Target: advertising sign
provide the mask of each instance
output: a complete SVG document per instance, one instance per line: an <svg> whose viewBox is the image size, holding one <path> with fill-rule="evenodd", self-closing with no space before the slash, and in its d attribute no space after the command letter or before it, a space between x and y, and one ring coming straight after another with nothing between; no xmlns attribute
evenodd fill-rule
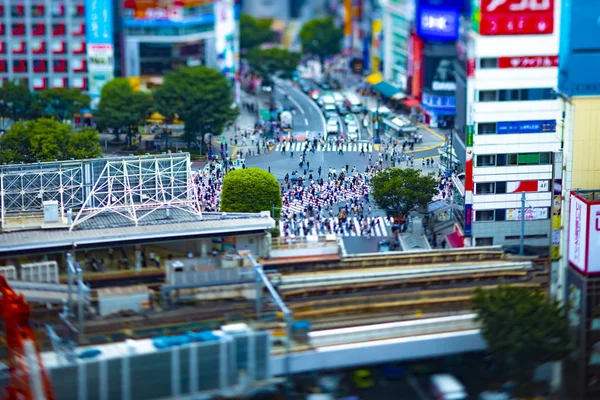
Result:
<svg viewBox="0 0 600 400"><path fill-rule="evenodd" d="M425 60L425 87L433 91L450 92L455 92L456 88L454 60L450 58L445 58L427 57Z"/></svg>
<svg viewBox="0 0 600 400"><path fill-rule="evenodd" d="M411 93L413 97L418 99L421 98L422 88L422 65L423 43L422 39L420 38L413 32L412 36L412 66L413 74L412 85L412 89Z"/></svg>
<svg viewBox="0 0 600 400"><path fill-rule="evenodd" d="M87 44L113 44L113 27L112 21L113 15L112 4L112 0L86 0L85 7L86 27L86 40Z"/></svg>
<svg viewBox="0 0 600 400"><path fill-rule="evenodd" d="M141 1L125 0L124 4L123 19L124 25L128 27L138 27L142 26L161 27L174 27L181 26L192 23L212 23L212 0L189 0L184 2L175 0L151 1Z"/></svg>
<svg viewBox="0 0 600 400"><path fill-rule="evenodd" d="M473 17L474 25L478 25L480 35L514 35L551 34L554 30L554 0L481 0L481 6L479 10L475 10Z"/></svg>
<svg viewBox="0 0 600 400"><path fill-rule="evenodd" d="M112 20L113 16L111 0L86 0L85 6L87 31L86 29L88 73L88 93L91 98L91 107L94 108L97 106L102 88L106 83L114 78L114 56Z"/></svg>
<svg viewBox="0 0 600 400"><path fill-rule="evenodd" d="M554 56L528 56L506 57L500 57L498 60L498 67L503 69L508 68L539 68L558 67L558 55Z"/></svg>
<svg viewBox="0 0 600 400"><path fill-rule="evenodd" d="M215 22L215 44L217 55L217 67L225 76L233 80L235 76L236 55L235 36L237 27L235 17L234 0L215 0L214 4Z"/></svg>
<svg viewBox="0 0 600 400"><path fill-rule="evenodd" d="M556 120L537 120L535 121L505 121L497 123L497 134L514 134L537 133L551 133L556 132L556 127L557 125Z"/></svg>
<svg viewBox="0 0 600 400"><path fill-rule="evenodd" d="M538 192L545 192L549 191L549 180L527 180L529 181L524 181L506 182L506 192L509 193Z"/></svg>
<svg viewBox="0 0 600 400"><path fill-rule="evenodd" d="M380 63L381 43L382 27L383 27L381 19L374 19L372 22L371 35L372 33L371 54L371 72L372 74L376 73L380 71Z"/></svg>
<svg viewBox="0 0 600 400"><path fill-rule="evenodd" d="M549 218L548 213L548 207L537 207L531 208L525 208L525 220L532 220L547 219ZM506 209L506 221L521 221L521 208L516 208L514 209Z"/></svg>
<svg viewBox="0 0 600 400"><path fill-rule="evenodd" d="M568 262L582 272L586 272L587 239L588 225L588 208L586 202L571 192L570 199L569 221L568 240L568 250L567 248Z"/></svg>
<svg viewBox="0 0 600 400"><path fill-rule="evenodd" d="M437 8L422 7L418 9L417 24L417 32L420 38L425 39L448 41L453 41L458 39L459 23L459 12L457 9Z"/></svg>
<svg viewBox="0 0 600 400"><path fill-rule="evenodd" d="M600 272L600 204L596 203L589 206L589 225L588 242L587 240L588 248L587 257L588 263L587 273L596 273Z"/></svg>
<svg viewBox="0 0 600 400"><path fill-rule="evenodd" d="M472 225L473 215L472 204L465 204L465 221L464 234L470 236L472 233Z"/></svg>

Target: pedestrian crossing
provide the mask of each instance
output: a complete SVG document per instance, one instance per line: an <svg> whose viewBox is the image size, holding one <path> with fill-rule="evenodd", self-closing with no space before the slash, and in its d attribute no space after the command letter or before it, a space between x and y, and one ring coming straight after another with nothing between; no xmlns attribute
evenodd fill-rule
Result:
<svg viewBox="0 0 600 400"><path fill-rule="evenodd" d="M362 143L342 143L338 147L336 143L328 143L318 144L316 150L318 152L338 152L341 146L342 152L360 152L362 147L364 147L364 151L368 152L373 150L373 145L368 143ZM285 142L281 143L277 143L275 146L274 151L282 152L285 145L285 152L302 152L306 147L306 142ZM306 149L310 152L310 146Z"/></svg>
<svg viewBox="0 0 600 400"><path fill-rule="evenodd" d="M352 189L347 189L342 185L337 191L333 192L331 186L324 186L323 190L317 197L309 197L309 191L307 190L303 191L301 199L297 199L292 196L289 202L290 197L286 197L283 207L283 210L288 212L301 214L306 209L309 204L315 207L321 206L322 207L332 206L341 202L345 202L354 198L359 199L365 197L365 193L369 194L368 190L361 187L356 187Z"/></svg>
<svg viewBox="0 0 600 400"><path fill-rule="evenodd" d="M331 234L335 234L339 236L350 237L368 236L373 237L388 237L391 233L391 221L387 218L379 216L377 217L367 217L363 219L367 221L366 230L357 217L351 217L347 218L347 223L340 225L339 218L335 217L321 219L323 222L315 222L312 227L309 227L308 221L279 221L280 237L301 237Z"/></svg>

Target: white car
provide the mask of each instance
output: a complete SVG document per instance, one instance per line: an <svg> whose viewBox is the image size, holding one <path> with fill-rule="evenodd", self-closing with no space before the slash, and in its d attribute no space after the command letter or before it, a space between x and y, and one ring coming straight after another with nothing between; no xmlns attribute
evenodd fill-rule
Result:
<svg viewBox="0 0 600 400"><path fill-rule="evenodd" d="M339 129L337 120L331 119L328 122L327 120L326 130L328 134L337 134Z"/></svg>

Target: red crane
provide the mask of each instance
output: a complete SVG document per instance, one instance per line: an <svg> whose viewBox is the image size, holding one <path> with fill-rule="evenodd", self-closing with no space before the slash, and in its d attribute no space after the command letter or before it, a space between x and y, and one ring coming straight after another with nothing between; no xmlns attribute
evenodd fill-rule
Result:
<svg viewBox="0 0 600 400"><path fill-rule="evenodd" d="M54 395L48 375L42 363L39 348L29 321L31 308L22 295L15 293L4 276L0 274L0 314L4 321L6 338L9 354L9 363L10 381L4 392L4 400L55 400Z"/></svg>

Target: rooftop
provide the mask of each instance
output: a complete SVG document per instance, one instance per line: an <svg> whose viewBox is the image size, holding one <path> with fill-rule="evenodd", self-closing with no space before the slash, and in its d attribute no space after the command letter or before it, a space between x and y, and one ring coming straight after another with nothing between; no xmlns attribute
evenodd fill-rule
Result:
<svg viewBox="0 0 600 400"><path fill-rule="evenodd" d="M164 209L146 210L146 217L138 221L137 227L131 219L114 212L101 213L79 224L76 229L70 231L66 229L38 229L0 233L0 254L52 249L62 249L85 245L106 244L130 241L218 235L230 234L239 234L270 229L275 226L274 220L267 215L256 214L218 213L204 213L200 216L184 210L172 208L168 211Z"/></svg>

